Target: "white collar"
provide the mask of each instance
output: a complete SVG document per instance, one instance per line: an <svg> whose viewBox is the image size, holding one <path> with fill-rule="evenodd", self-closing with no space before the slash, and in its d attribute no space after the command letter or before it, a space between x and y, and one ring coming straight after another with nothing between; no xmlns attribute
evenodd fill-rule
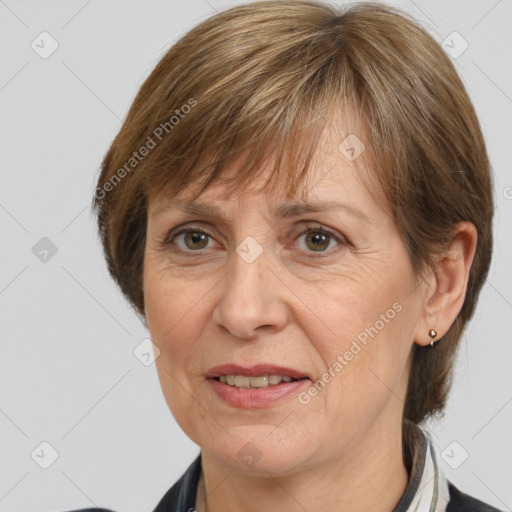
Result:
<svg viewBox="0 0 512 512"><path fill-rule="evenodd" d="M427 442L427 446L424 467L418 489L411 503L406 512L445 512L450 498L447 479L440 468L438 457L431 438L427 432L418 427Z"/></svg>

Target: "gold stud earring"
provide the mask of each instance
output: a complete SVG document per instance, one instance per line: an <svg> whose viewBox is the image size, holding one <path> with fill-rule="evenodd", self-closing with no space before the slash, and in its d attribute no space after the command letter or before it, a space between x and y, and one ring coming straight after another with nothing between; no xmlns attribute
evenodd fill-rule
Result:
<svg viewBox="0 0 512 512"><path fill-rule="evenodd" d="M433 329L430 329L428 334L432 338L432 342L431 340L430 344L433 348L435 338L437 337L437 331Z"/></svg>

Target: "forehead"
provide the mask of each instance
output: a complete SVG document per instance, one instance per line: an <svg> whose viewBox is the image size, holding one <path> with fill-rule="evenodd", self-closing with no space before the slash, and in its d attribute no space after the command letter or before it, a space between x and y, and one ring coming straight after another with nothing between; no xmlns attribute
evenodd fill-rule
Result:
<svg viewBox="0 0 512 512"><path fill-rule="evenodd" d="M349 181L359 175L367 173L365 157L366 149L363 139L367 138L361 133L360 124L356 127L352 117L339 116L333 120L326 120L322 133L315 144L311 160L308 163L308 172L301 177L300 187L292 194L288 185L292 178L297 178L301 171L293 157L305 151L303 146L286 148L284 162L280 162L280 168L273 178L275 185L273 192L280 197L300 197L306 200L308 194L316 189L328 177L328 188L335 183L340 184L342 180ZM222 186L222 183L237 182L237 175L252 163L248 158L250 148L246 146L246 151L242 151L228 165L224 166L221 173L209 187L203 192L202 197L217 197L226 200L230 198L230 193L236 196L265 193L268 189L267 182L274 167L275 159L273 154L266 154L266 161L259 162L248 183L244 183L243 187L239 185L232 189ZM184 191L174 197L184 198L200 190L202 182L188 183ZM198 168L212 164L206 155L197 164Z"/></svg>
<svg viewBox="0 0 512 512"><path fill-rule="evenodd" d="M150 214L152 218L162 211L177 210L196 215L222 219L226 212L232 206L240 207L265 205L272 217L279 218L293 217L304 213L325 212L340 210L367 222L374 222L382 213L378 205L369 194L361 179L362 166L346 158L343 151L339 149L336 139L331 138L323 142L321 151L317 153L306 177L302 183L298 192L294 194L288 194L285 177L277 190L269 191L266 186L269 166L262 168L254 179L243 188L227 187L222 183L213 183L199 195L200 184L189 184L184 191L170 198L161 197L156 201L151 202ZM235 162L232 166L225 169L223 177L229 179L235 176L239 168L240 162Z"/></svg>
<svg viewBox="0 0 512 512"><path fill-rule="evenodd" d="M307 173L302 173L301 169L286 161L274 172L274 155L269 152L268 158L263 162L258 161L249 180L240 184L244 168L251 165L248 152L242 152L221 170L219 175L199 194L208 176L188 182L179 193L169 189L162 188L149 195L149 212L171 207L177 203L199 203L215 205L219 209L227 208L232 204L246 205L255 202L268 204L270 211L276 211L277 206L286 202L290 203L329 202L341 201L367 211L370 217L378 218L382 214L391 215L390 208L380 188L375 186L375 163L373 149L368 142L364 124L360 115L349 105L345 105L330 117L322 119L325 123L321 134L314 145L314 149ZM290 155L298 155L301 148L293 148L286 152L285 160ZM207 157L203 157L197 165L211 164ZM299 179L298 187L292 187L293 181Z"/></svg>
<svg viewBox="0 0 512 512"><path fill-rule="evenodd" d="M360 168L344 158L337 149L333 152L326 152L316 157L297 191L291 192L288 186L288 174L283 172L282 177L277 179L276 187L270 190L267 184L270 175L269 166L262 167L257 175L253 176L249 183L244 186L228 187L223 182L234 178L239 168L236 164L231 166L224 171L223 180L209 186L199 197L205 201L251 200L257 196L266 198L269 203L280 202L286 200L298 200L306 202L318 199L334 199L339 196L349 194L364 195L365 191ZM188 185L185 191L175 196L175 200L180 201L188 200L196 195L199 190L199 183Z"/></svg>

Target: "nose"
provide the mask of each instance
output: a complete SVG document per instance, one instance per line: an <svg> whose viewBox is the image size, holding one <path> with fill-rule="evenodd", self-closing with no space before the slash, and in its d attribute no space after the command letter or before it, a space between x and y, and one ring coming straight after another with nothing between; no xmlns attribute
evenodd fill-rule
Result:
<svg viewBox="0 0 512 512"><path fill-rule="evenodd" d="M288 310L284 298L287 288L277 276L277 272L270 267L263 253L254 261L249 263L236 252L231 257L231 265L220 286L223 287L221 296L215 307L212 318L215 324L224 334L228 333L237 338L250 340L262 334L270 334L280 331L286 325L288 318Z"/></svg>

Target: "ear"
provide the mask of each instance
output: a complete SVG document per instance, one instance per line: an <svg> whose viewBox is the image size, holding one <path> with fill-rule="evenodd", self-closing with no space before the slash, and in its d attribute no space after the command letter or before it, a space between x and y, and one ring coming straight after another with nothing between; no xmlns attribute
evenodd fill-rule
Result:
<svg viewBox="0 0 512 512"><path fill-rule="evenodd" d="M427 346L432 340L428 333L433 328L437 333L434 341L441 339L451 327L463 306L468 283L469 275L475 252L478 238L476 227L470 222L465 221L457 224L452 232L451 241L448 246L440 253L436 263L436 267L427 279L428 289L424 300L422 316L416 328L414 340L418 345Z"/></svg>

